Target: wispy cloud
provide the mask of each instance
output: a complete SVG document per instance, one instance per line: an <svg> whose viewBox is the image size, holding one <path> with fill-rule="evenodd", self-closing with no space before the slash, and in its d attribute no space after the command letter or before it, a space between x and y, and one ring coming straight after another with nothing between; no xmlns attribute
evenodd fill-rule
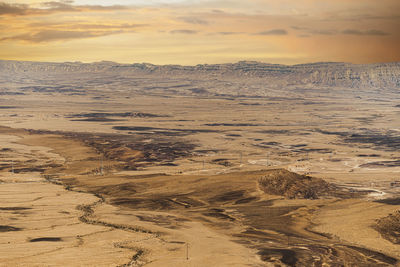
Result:
<svg viewBox="0 0 400 267"><path fill-rule="evenodd" d="M11 4L4 2L0 2L0 15L22 16L35 15L43 15L61 12L78 12L87 11L85 12L94 11L98 12L103 11L111 11L127 9L127 6L117 5L108 6L94 5L73 5L73 1L53 1L49 2L45 2L41 3L41 7L37 8L26 4Z"/></svg>
<svg viewBox="0 0 400 267"><path fill-rule="evenodd" d="M215 34L224 35L233 35L242 34L242 32L218 32Z"/></svg>
<svg viewBox="0 0 400 267"><path fill-rule="evenodd" d="M55 1L51 1L47 2L44 2L40 5L50 10L57 11L74 11L77 9L72 5L73 3L73 1L65 1L61 2Z"/></svg>
<svg viewBox="0 0 400 267"><path fill-rule="evenodd" d="M302 61L342 61L363 62L400 60L400 53L398 47L400 40L399 26L400 16L397 11L400 6L400 0L356 0L352 1L340 0L286 0L282 1L270 0L173 0L97 0L0 0L0 57L10 59L33 59L34 55L44 55L47 59L58 60L68 60L71 54L82 60L127 60L127 53L137 60L159 63L198 63L206 59L215 62L222 61L226 62L241 59L266 60L266 56L277 59L273 63L286 62L277 60L288 55L294 55L289 63L298 63ZM182 57L171 56L177 51L184 52ZM66 46L62 42L72 40ZM115 46L119 49L108 49ZM78 39L86 39L82 43Z"/></svg>
<svg viewBox="0 0 400 267"><path fill-rule="evenodd" d="M191 24L203 25L207 25L210 23L206 20L198 17L194 17L186 16L184 17L178 17L177 19L184 22Z"/></svg>
<svg viewBox="0 0 400 267"><path fill-rule="evenodd" d="M25 4L9 4L4 2L0 2L0 15L25 15L27 11L28 9L29 11L29 6Z"/></svg>
<svg viewBox="0 0 400 267"><path fill-rule="evenodd" d="M342 34L351 35L362 35L379 36L385 36L390 34L388 33L380 30L372 29L364 31L353 29L348 29L343 31L342 30Z"/></svg>
<svg viewBox="0 0 400 267"><path fill-rule="evenodd" d="M43 28L47 29L51 29L74 30L80 30L84 29L89 30L94 30L92 29L100 30L121 29L119 30L126 29L136 29L142 27L149 26L149 24L141 24L125 23L119 24L115 23L113 24L91 23L86 23L64 22L60 23L46 22L38 22L36 23L30 23L29 26L30 27L34 29L39 29Z"/></svg>
<svg viewBox="0 0 400 267"><path fill-rule="evenodd" d="M383 36L390 35L389 33L381 30L372 29L368 30L351 29L341 30L343 31L338 30L328 29L314 29L305 27L293 26L291 28L298 31L301 31L308 35L335 35L342 34L346 35L369 36Z"/></svg>
<svg viewBox="0 0 400 267"><path fill-rule="evenodd" d="M297 30L309 30L309 28L308 27L296 26L291 26L292 29Z"/></svg>
<svg viewBox="0 0 400 267"><path fill-rule="evenodd" d="M16 40L37 43L66 40L76 39L89 38L104 36L122 33L122 31L77 31L49 30L45 30L36 33L30 34L22 34L8 37L4 37L0 39L0 41Z"/></svg>
<svg viewBox="0 0 400 267"><path fill-rule="evenodd" d="M283 29L271 29L273 30L261 31L263 32L258 32L257 35L286 35L288 34L287 30Z"/></svg>
<svg viewBox="0 0 400 267"><path fill-rule="evenodd" d="M318 35L333 35L337 34L337 31L336 30L326 29L312 29L314 30L309 30L308 32L309 34Z"/></svg>
<svg viewBox="0 0 400 267"><path fill-rule="evenodd" d="M198 31L186 29L181 29L177 30L173 30L169 32L172 34L197 34L198 32Z"/></svg>

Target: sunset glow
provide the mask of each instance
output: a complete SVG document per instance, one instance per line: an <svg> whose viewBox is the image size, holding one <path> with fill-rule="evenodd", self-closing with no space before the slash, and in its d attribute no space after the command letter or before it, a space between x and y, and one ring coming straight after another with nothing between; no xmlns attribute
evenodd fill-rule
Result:
<svg viewBox="0 0 400 267"><path fill-rule="evenodd" d="M208 1L204 0L145 1L141 0L97 1L87 0L47 2L36 0L30 1L10 1L0 2L0 59L44 61L76 61L89 62L107 60L125 63L140 62L148 62L156 64L177 64L222 63L243 60L254 60L273 63L292 64L321 61L343 61L357 63L390 62L400 60L400 51L398 47L400 42L400 2L396 0L358 0L354 1L334 0L286 0L282 1L266 0L251 0L247 1L231 0Z"/></svg>

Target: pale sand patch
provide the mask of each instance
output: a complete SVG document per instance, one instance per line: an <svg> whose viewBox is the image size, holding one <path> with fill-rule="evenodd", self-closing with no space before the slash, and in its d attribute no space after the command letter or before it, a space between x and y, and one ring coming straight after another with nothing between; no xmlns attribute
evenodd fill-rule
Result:
<svg viewBox="0 0 400 267"><path fill-rule="evenodd" d="M379 203L362 200L358 200L350 199L331 204L320 209L313 218L313 221L318 225L314 227L314 230L323 233L329 233L345 241L358 245L367 247L395 257L400 257L400 247L382 238L378 232L372 228L377 219L387 216L387 214L392 213L398 210L398 206L392 205L387 205Z"/></svg>
<svg viewBox="0 0 400 267"><path fill-rule="evenodd" d="M2 210L0 214L1 225L16 227L17 231L10 231L2 232L0 236L0 266L111 266L117 264L124 264L130 262L132 256L138 250L134 248L121 248L115 245L136 234L107 227L85 224L78 219L82 212L76 209L77 205L85 205L98 201L98 198L90 194L67 191L61 186L48 183L37 173L14 173L10 172L0 172L0 206ZM34 160L36 165L48 161L64 161L59 155L49 152L50 148L36 146L32 147L14 143L21 138L1 135L1 147L9 147L13 149L11 153L14 158L22 160ZM29 242L36 239L36 242Z"/></svg>
<svg viewBox="0 0 400 267"><path fill-rule="evenodd" d="M161 234L158 238L149 234L145 234L141 233L137 238L131 239L131 243L135 243L147 251L146 257L152 260L145 266L235 266L270 266L269 263L262 262L258 256L256 256L257 251L253 249L247 248L232 240L231 236L222 234L206 226L200 222L187 221L181 220L181 215L167 212L147 211L135 211L124 209L109 205L102 205L96 209L95 218L102 221L142 228ZM163 221L163 217L172 218L178 220L178 224L174 224L171 228L166 227ZM136 216L147 216L150 218L154 218L153 222L142 221ZM157 226L158 222L164 226ZM189 256L187 259L187 248Z"/></svg>

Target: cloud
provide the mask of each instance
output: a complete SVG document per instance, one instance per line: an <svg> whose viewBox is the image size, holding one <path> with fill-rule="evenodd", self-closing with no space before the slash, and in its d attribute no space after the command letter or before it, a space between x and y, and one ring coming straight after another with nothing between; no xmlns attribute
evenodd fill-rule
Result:
<svg viewBox="0 0 400 267"><path fill-rule="evenodd" d="M118 24L112 24L90 23L80 23L66 22L60 23L42 22L38 22L36 23L32 23L28 25L31 26L29 27L38 29L42 28L46 28L47 30L54 29L63 30L61 29L72 30L92 30L94 29L99 30L122 29L134 29L145 26L148 26L148 24L132 24L128 23Z"/></svg>
<svg viewBox="0 0 400 267"><path fill-rule="evenodd" d="M46 30L31 34L22 34L14 36L1 38L0 41L17 40L21 41L25 41L35 43L47 42L65 40L75 39L90 38L110 35L114 34L123 33L123 31L66 31L60 30Z"/></svg>
<svg viewBox="0 0 400 267"><path fill-rule="evenodd" d="M365 35L380 36L384 36L389 35L389 33L379 30L372 29L370 30L362 31L354 29L349 29L342 31L342 34L351 35Z"/></svg>
<svg viewBox="0 0 400 267"><path fill-rule="evenodd" d="M337 31L329 29L313 29L308 27L300 26L291 26L292 29L303 32L303 34L298 35L301 37L310 37L310 35L332 35L337 34Z"/></svg>
<svg viewBox="0 0 400 267"><path fill-rule="evenodd" d="M29 9L29 6L24 4L9 4L4 2L0 2L0 15L23 15L25 14L27 9Z"/></svg>
<svg viewBox="0 0 400 267"><path fill-rule="evenodd" d="M373 29L362 31L363 30L352 29L348 29L341 31L326 29L311 29L303 27L294 26L290 27L292 28L299 31L303 31L305 33L300 37L303 37L303 35L333 35L342 34L347 35L368 36L385 36L390 34L384 31Z"/></svg>
<svg viewBox="0 0 400 267"><path fill-rule="evenodd" d="M217 34L222 35L231 35L242 34L242 32L217 32Z"/></svg>
<svg viewBox="0 0 400 267"><path fill-rule="evenodd" d="M308 31L309 34L318 35L333 35L337 34L337 31L333 30L312 30Z"/></svg>
<svg viewBox="0 0 400 267"><path fill-rule="evenodd" d="M286 35L289 33L284 29L274 29L273 30L263 31L256 34L258 35Z"/></svg>
<svg viewBox="0 0 400 267"><path fill-rule="evenodd" d="M203 19L194 17L179 17L178 19L187 23L191 24L204 25L208 25L209 23L209 22Z"/></svg>
<svg viewBox="0 0 400 267"><path fill-rule="evenodd" d="M173 30L169 32L172 34L197 34L198 32L199 31L185 29L182 29L178 30Z"/></svg>
<svg viewBox="0 0 400 267"><path fill-rule="evenodd" d="M309 28L308 27L296 26L291 26L292 29L297 30L308 30Z"/></svg>
<svg viewBox="0 0 400 267"><path fill-rule="evenodd" d="M363 33L366 35L373 35L378 36L391 35L388 33L380 30L370 29L372 30L368 30Z"/></svg>
<svg viewBox="0 0 400 267"><path fill-rule="evenodd" d="M363 14L359 14L357 15L353 15L352 18L354 21L367 20L396 20L400 19L400 15L393 14L379 15ZM350 21L350 18L349 19Z"/></svg>
<svg viewBox="0 0 400 267"><path fill-rule="evenodd" d="M341 32L344 34L353 35L363 35L364 33L358 30L351 29L348 29Z"/></svg>
<svg viewBox="0 0 400 267"><path fill-rule="evenodd" d="M46 15L59 12L69 12L92 11L111 11L125 9L129 7L118 5L107 6L95 5L73 5L73 1L52 1L41 3L41 8L34 8L29 5L25 4L9 4L4 2L0 2L0 15L24 16L29 15Z"/></svg>
<svg viewBox="0 0 400 267"><path fill-rule="evenodd" d="M59 2L55 1L51 1L49 2L45 2L40 4L45 8L47 8L54 11L74 11L77 9L72 5L73 1L67 1Z"/></svg>
<svg viewBox="0 0 400 267"><path fill-rule="evenodd" d="M397 30L399 19L394 16L395 8L383 8L378 2L375 9L363 7L362 1L372 2L377 0L338 1L302 0L303 7L292 1L294 6L272 0L255 0L243 1L235 0L118 0L114 1L100 0L81 0L71 1L49 0L0 0L0 55L4 58L31 59L44 54L43 59L66 60L72 55L82 61L109 59L114 61L127 60L126 53L142 61L173 63L221 62L234 61L238 59L249 59L266 60L266 54L279 54L282 59L285 54L298 56L290 62L298 64L302 57L308 61L322 60L363 62L372 61L391 61L400 59L398 46L400 35ZM188 56L177 59L170 54L176 51L184 51ZM369 20L358 21L363 16ZM274 62L289 62L276 59ZM111 51L110 46L119 48ZM300 13L292 12L293 7ZM324 8L325 2L331 3ZM174 6L166 2L175 2ZM309 16L301 16L306 12ZM229 5L233 1L237 4ZM68 42L65 46L62 41Z"/></svg>

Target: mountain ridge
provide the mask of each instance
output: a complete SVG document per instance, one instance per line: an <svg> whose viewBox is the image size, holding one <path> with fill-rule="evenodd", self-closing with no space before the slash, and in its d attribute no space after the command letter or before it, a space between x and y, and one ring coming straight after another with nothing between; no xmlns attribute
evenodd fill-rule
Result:
<svg viewBox="0 0 400 267"><path fill-rule="evenodd" d="M271 87L284 86L300 86L311 87L316 86L355 88L400 89L400 62L396 62L365 64L356 64L341 62L320 62L292 65L271 64L254 61L240 61L235 63L213 64L200 64L193 66L171 65L156 65L149 63L141 63L123 64L107 61L96 62L92 63L70 62L58 63L50 62L0 60L0 71L3 78L18 76L33 78L38 75L53 76L71 75L85 75L103 74L118 75L124 77L156 75L162 77L186 77L202 79L240 79L265 80Z"/></svg>
<svg viewBox="0 0 400 267"><path fill-rule="evenodd" d="M292 67L295 66L309 65L330 64L339 64L359 66L370 65L375 65L400 64L400 61L379 62L373 63L356 63L336 61L320 61L304 63L294 64L285 64L273 63L251 60L240 60L236 62L218 63L201 63L193 65L171 64L156 64L148 62L142 62L122 63L114 61L107 60L95 61L91 62L71 61L58 62L46 61L22 60L18 60L0 59L0 62L11 62L30 63L53 64L84 64L88 65L99 64L129 65L141 64L157 66L172 66L193 67L205 65L227 65L244 64L242 63L250 64L254 64L275 65Z"/></svg>

